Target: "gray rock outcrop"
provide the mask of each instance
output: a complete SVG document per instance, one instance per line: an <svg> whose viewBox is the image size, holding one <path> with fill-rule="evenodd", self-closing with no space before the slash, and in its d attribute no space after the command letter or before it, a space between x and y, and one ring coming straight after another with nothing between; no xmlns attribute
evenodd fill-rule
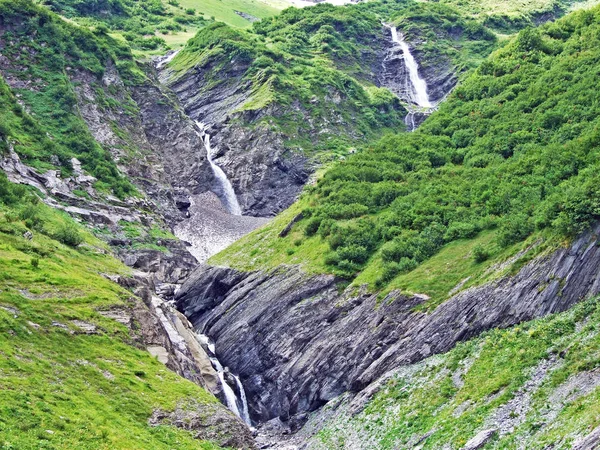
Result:
<svg viewBox="0 0 600 450"><path fill-rule="evenodd" d="M576 240L569 246L537 258L523 267L516 275L503 277L489 284L459 292L429 313L415 310L426 298L420 295L406 296L394 291L382 300L364 290L356 293L351 288L339 293L336 278L328 275L307 275L294 267L282 267L270 272L243 273L233 269L203 266L196 270L176 295L178 309L216 342L216 351L223 363L240 376L246 389L253 419L264 422L276 417L299 424L307 412L314 410L345 391L359 391L393 368L418 362L429 356L450 350L457 342L466 340L492 328L505 327L564 310L583 299L600 292L600 251L596 237L600 227Z"/></svg>

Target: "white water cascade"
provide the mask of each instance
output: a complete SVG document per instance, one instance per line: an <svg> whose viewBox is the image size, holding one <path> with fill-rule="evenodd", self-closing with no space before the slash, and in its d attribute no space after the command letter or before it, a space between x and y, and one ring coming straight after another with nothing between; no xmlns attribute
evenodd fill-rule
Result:
<svg viewBox="0 0 600 450"><path fill-rule="evenodd" d="M415 119L415 114L427 114L435 105L432 104L427 93L427 85L424 79L420 77L418 64L411 52L401 33L399 34L395 26L389 26L391 33L392 40L401 51L403 60L406 68L408 72L408 76L405 80L405 91L408 97L408 100L416 106L412 108L409 105L409 112L405 119L408 131L414 131L417 125Z"/></svg>
<svg viewBox="0 0 600 450"><path fill-rule="evenodd" d="M215 352L215 346L206 335L196 334L197 338L199 342L207 347L210 360L214 368L218 375L223 391L227 407L230 410L244 421L248 426L252 426L249 414L249 410L246 396L244 388L239 377L230 372L230 375L234 378L239 394L239 398L233 389L226 380L225 375L225 370L217 358Z"/></svg>
<svg viewBox="0 0 600 450"><path fill-rule="evenodd" d="M200 122L196 122L197 126L203 131L203 139L207 152L207 158L210 164L218 184L219 184L219 192L217 194L231 215L242 216L242 211L231 183L224 172L213 160L213 151L210 140L210 136L206 131L206 125Z"/></svg>
<svg viewBox="0 0 600 450"><path fill-rule="evenodd" d="M181 50L177 50L170 53L162 57L157 60L156 69L161 69L174 59L180 51Z"/></svg>
<svg viewBox="0 0 600 450"><path fill-rule="evenodd" d="M404 40L401 34L399 35L396 28L392 26L391 28L392 41L399 45L402 51L404 61L409 74L410 85L406 87L412 101L417 105L424 108L430 108L433 106L430 101L427 92L427 86L425 81L420 76L418 70L418 64L411 53L408 45Z"/></svg>

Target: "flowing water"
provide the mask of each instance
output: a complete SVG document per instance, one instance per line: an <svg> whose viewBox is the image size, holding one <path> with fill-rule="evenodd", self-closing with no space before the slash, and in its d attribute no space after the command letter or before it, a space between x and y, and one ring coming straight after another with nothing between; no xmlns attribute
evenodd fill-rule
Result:
<svg viewBox="0 0 600 450"><path fill-rule="evenodd" d="M411 52L409 46L404 39L401 33L398 33L396 27L385 25L390 29L392 40L395 44L390 53L391 58L401 52L406 72L404 76L403 87L403 92L395 92L409 102L408 109L409 112L405 118L405 123L409 131L414 131L420 122L424 115L428 115L435 106L430 99L427 90L427 83L419 74L419 67L417 62Z"/></svg>
<svg viewBox="0 0 600 450"><path fill-rule="evenodd" d="M210 136L205 130L206 126L200 122L196 122L199 128L204 131L203 139L207 152L207 158L210 164L218 184L218 190L217 194L231 215L242 216L242 211L231 183L224 172L213 160L213 150L211 145Z"/></svg>
<svg viewBox="0 0 600 450"><path fill-rule="evenodd" d="M215 346L206 335L197 334L197 338L199 342L207 347L210 360L213 367L217 373L222 387L226 405L230 410L244 421L248 426L252 426L249 414L249 410L246 396L244 388L239 377L231 373L228 373L234 378L239 396L235 392L233 388L228 383L225 376L226 371L216 356L215 350Z"/></svg>
<svg viewBox="0 0 600 450"><path fill-rule="evenodd" d="M160 58L157 63L156 66L157 69L161 69L174 59L176 57L180 50L178 50L170 53L165 56Z"/></svg>
<svg viewBox="0 0 600 450"><path fill-rule="evenodd" d="M396 43L401 48L405 64L409 74L407 90L410 96L410 100L417 105L424 108L430 108L433 106L430 101L427 92L427 84L420 76L418 70L418 65L415 59L411 53L408 45L404 40L401 34L398 34L396 27L390 27L392 37L392 41Z"/></svg>

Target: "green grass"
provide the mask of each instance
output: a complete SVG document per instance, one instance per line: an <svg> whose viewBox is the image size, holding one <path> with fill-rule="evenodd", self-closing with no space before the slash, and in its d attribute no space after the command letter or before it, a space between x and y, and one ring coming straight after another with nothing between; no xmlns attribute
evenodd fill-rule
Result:
<svg viewBox="0 0 600 450"><path fill-rule="evenodd" d="M168 6L171 11L191 8L195 10L197 15L203 15L206 19L225 23L236 28L249 28L253 23L235 12L236 11L243 12L259 19L275 16L282 10L292 5L285 0L178 0L180 7ZM175 49L183 47L202 27L191 25L187 25L184 30L169 33L161 36L169 47ZM143 52L140 54L147 54L147 52Z"/></svg>
<svg viewBox="0 0 600 450"><path fill-rule="evenodd" d="M281 238L277 236L295 216L301 211L305 204L301 199L266 225L245 236L221 252L209 259L209 264L230 266L244 271L263 270L268 270L282 264L301 266L306 273L327 273L327 268L321 262L322 253L327 250L327 244L316 237L309 239L304 239L302 231L295 226L287 237Z"/></svg>
<svg viewBox="0 0 600 450"><path fill-rule="evenodd" d="M475 285L480 285L492 279L505 274L509 272L511 265L503 263L519 252L526 249L534 242L543 240L538 235L532 236L527 242L515 244L507 248L499 247L496 242L497 234L495 230L485 230L473 239L462 239L445 245L441 250L412 271L398 275L380 292L381 298L394 289L409 294L424 294L431 298L423 306L427 308L433 308L448 298L450 294ZM374 292L377 288L377 281L381 276L384 266L381 255L377 254L364 271L357 276L351 284L355 286L368 285ZM474 257L473 251L476 246L483 246L488 252L489 256L484 262L477 262Z"/></svg>
<svg viewBox="0 0 600 450"><path fill-rule="evenodd" d="M147 449L217 449L214 444L195 440L191 433L168 426L150 427L147 422L154 409L170 411L177 406L199 410L215 407L217 400L203 389L173 373L138 345L136 327L131 330L99 312L115 308L128 309L134 306L133 294L109 280L105 275L128 275L130 270L110 255L106 245L83 229L73 224L72 219L44 205L37 204L35 220L24 221L21 217L33 215L28 212L30 195L21 193L15 200L5 196L5 185L0 182L0 191L11 204L0 203L0 449ZM75 248L64 245L52 238L53 233L66 223L77 228L84 242ZM97 326L96 334L82 334L74 319ZM23 234L32 230L33 238L29 241Z"/></svg>
<svg viewBox="0 0 600 450"><path fill-rule="evenodd" d="M198 13L210 18L213 17L217 21L223 22L235 27L244 28L251 26L251 22L235 13L235 11L243 12L260 19L277 15L284 8L291 6L291 4L284 0L267 0L263 1L259 0L177 0L183 8L194 8Z"/></svg>
<svg viewBox="0 0 600 450"><path fill-rule="evenodd" d="M589 7L599 4L598 0L504 0L500 1L490 0L442 0L441 3L454 7L466 17L471 17L499 30L513 31L529 23L535 18L547 14L560 16L567 11L584 7Z"/></svg>
<svg viewBox="0 0 600 450"><path fill-rule="evenodd" d="M538 29L528 28L482 63L416 132L390 135L333 164L316 184L307 188L301 205L293 209L304 216L295 226L293 236L281 239L273 232L261 231L261 241L243 248L235 246L230 263L235 266L273 267L282 263L302 263L310 272L320 270L383 289L397 288L430 294L440 301L451 288L467 277L479 276L480 267L515 253L521 244L543 232L556 244L585 230L600 217L597 162L600 137L598 115L594 111L598 102L598 90L590 89L597 81L599 7L588 11L580 11ZM466 261L477 252L485 264ZM420 10L430 20L438 20L441 16ZM259 253L257 257L249 256L250 251ZM283 228L283 220L274 224Z"/></svg>
<svg viewBox="0 0 600 450"><path fill-rule="evenodd" d="M531 377L532 370L544 360L549 360L550 369L540 383L539 389L533 389L531 406L515 431L486 445L484 449L507 449L517 448L540 449L547 448L570 449L575 436L587 434L600 423L598 403L600 392L597 388L579 399L553 405L549 399L554 391L572 375L597 369L600 365L600 303L598 299L592 299L574 307L570 311L519 325L510 329L489 331L480 337L458 345L446 354L433 357L418 365L399 371L367 405L364 411L353 417L344 414L329 422L317 436L315 448L333 449L342 448L345 442L363 442L363 448L391 449L412 447L407 444L411 438L431 433L422 443L424 449L438 449L449 443L451 448L460 448L479 431L486 427L486 421L496 408L513 398ZM558 409L557 418L550 423L544 415L552 406ZM462 380L463 385L454 383L457 378ZM464 412L457 412L457 408L462 405Z"/></svg>

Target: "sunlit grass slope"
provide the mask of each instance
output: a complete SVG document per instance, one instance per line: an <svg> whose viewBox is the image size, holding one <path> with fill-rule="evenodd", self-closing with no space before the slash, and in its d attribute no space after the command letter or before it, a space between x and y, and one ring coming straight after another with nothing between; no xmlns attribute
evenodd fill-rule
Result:
<svg viewBox="0 0 600 450"><path fill-rule="evenodd" d="M128 269L111 256L106 246L66 216L42 204L26 190L9 184L1 173L0 186L0 449L123 449L216 449L214 444L195 440L190 433L169 426L149 427L148 420L155 408L171 412L176 406L196 408L215 403L216 399L198 386L177 376L137 344L136 331L102 315L102 311L132 308L134 300L130 292L107 279L106 275L127 275ZM95 327L93 334L85 333L81 325Z"/></svg>

